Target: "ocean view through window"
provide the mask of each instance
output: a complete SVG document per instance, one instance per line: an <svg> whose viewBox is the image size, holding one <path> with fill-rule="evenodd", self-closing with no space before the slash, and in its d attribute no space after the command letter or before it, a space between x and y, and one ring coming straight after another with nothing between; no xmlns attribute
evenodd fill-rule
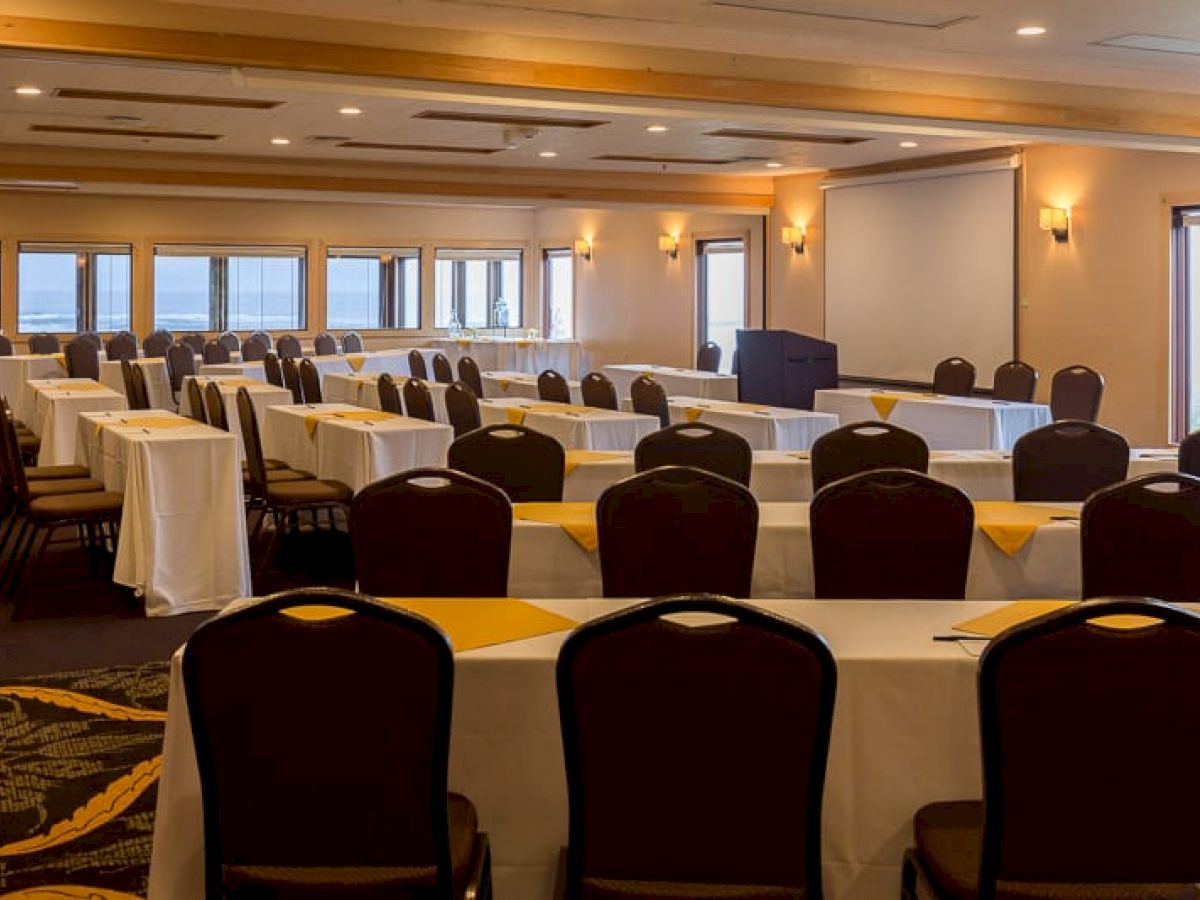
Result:
<svg viewBox="0 0 1200 900"><path fill-rule="evenodd" d="M292 246L269 246L158 245L154 250L154 328L174 331L275 330L296 330L305 327L305 248Z"/></svg>
<svg viewBox="0 0 1200 900"><path fill-rule="evenodd" d="M115 331L129 328L131 296L131 245L100 245L53 243L21 243L18 247L18 329L20 333L99 331Z"/></svg>
<svg viewBox="0 0 1200 900"><path fill-rule="evenodd" d="M522 251L518 249L438 249L436 255L435 278L435 328L521 328L522 317Z"/></svg>
<svg viewBox="0 0 1200 900"><path fill-rule="evenodd" d="M420 251L416 248L381 249L365 248L332 248L328 250L326 272L326 327L332 329L376 330L381 329L419 329L421 316L420 289Z"/></svg>

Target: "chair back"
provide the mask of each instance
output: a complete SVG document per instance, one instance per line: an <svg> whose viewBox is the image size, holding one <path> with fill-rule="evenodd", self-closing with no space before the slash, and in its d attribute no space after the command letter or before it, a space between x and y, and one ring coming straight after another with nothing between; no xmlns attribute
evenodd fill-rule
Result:
<svg viewBox="0 0 1200 900"><path fill-rule="evenodd" d="M231 359L231 353L229 348L223 343L218 340L210 340L204 345L203 354L203 360L205 364L228 364Z"/></svg>
<svg viewBox="0 0 1200 900"><path fill-rule="evenodd" d="M225 331L219 335L217 339L219 343L227 349L231 353L241 350L241 342L237 334L231 331Z"/></svg>
<svg viewBox="0 0 1200 900"><path fill-rule="evenodd" d="M91 341L80 335L68 342L65 349L65 357L68 376L72 378L83 378L99 380L100 366L99 352Z"/></svg>
<svg viewBox="0 0 1200 900"><path fill-rule="evenodd" d="M289 334L280 338L275 349L278 356L282 359L295 359L301 357L303 354L300 341L294 336Z"/></svg>
<svg viewBox="0 0 1200 900"><path fill-rule="evenodd" d="M184 376L196 374L195 354L188 344L181 342L172 345L168 348L166 356L166 366L172 393L177 394L182 388Z"/></svg>
<svg viewBox="0 0 1200 900"><path fill-rule="evenodd" d="M476 429L456 438L449 448L448 466L484 480L500 488L512 502L557 502L562 500L565 465L565 453L561 444L552 437L520 425L498 424Z"/></svg>
<svg viewBox="0 0 1200 900"><path fill-rule="evenodd" d="M538 398L543 401L570 404L571 400L568 382L561 374L552 369L547 369L540 373L537 379Z"/></svg>
<svg viewBox="0 0 1200 900"><path fill-rule="evenodd" d="M148 392L143 369L137 364L127 359L121 359L122 377L126 395L127 405L130 410L145 410L150 408Z"/></svg>
<svg viewBox="0 0 1200 900"><path fill-rule="evenodd" d="M746 487L720 475L687 466L667 466L640 473L613 484L601 494L596 507L601 571L604 597L642 597L691 592L719 593L740 598L750 597L758 521L758 503Z"/></svg>
<svg viewBox="0 0 1200 900"><path fill-rule="evenodd" d="M853 475L819 489L810 505L810 526L816 598L909 599L964 599L969 561L974 527L974 510L971 500L960 489L908 469L879 469Z"/></svg>
<svg viewBox="0 0 1200 900"><path fill-rule="evenodd" d="M484 393L481 373L477 363L471 356L462 356L457 363L457 369L459 380L468 386L475 394L477 398L483 397Z"/></svg>
<svg viewBox="0 0 1200 900"><path fill-rule="evenodd" d="M61 352L60 340L56 334L41 333L33 335L28 339L28 349L31 354L52 354Z"/></svg>
<svg viewBox="0 0 1200 900"><path fill-rule="evenodd" d="M275 353L267 351L263 357L264 373L267 382L278 387L285 387L282 365L279 358ZM256 339L252 338L246 342L243 351L243 359L245 360L245 353L253 346L261 346Z"/></svg>
<svg viewBox="0 0 1200 900"><path fill-rule="evenodd" d="M425 363L425 359L421 352L416 349L411 349L408 355L410 373L410 377L428 381L428 371Z"/></svg>
<svg viewBox="0 0 1200 900"><path fill-rule="evenodd" d="M453 370L448 358L443 353L437 353L432 360L432 365L434 380L435 382L448 384L454 382L454 375Z"/></svg>
<svg viewBox="0 0 1200 900"><path fill-rule="evenodd" d="M422 468L404 472L367 485L352 500L349 519L356 577L361 590L380 596L459 597L507 597L512 524L512 507L502 491L481 479L450 469ZM398 539L395 526L398 522L422 523Z"/></svg>
<svg viewBox="0 0 1200 900"><path fill-rule="evenodd" d="M143 353L146 358L162 358L166 356L168 348L174 343L173 335L167 330L156 330L143 340Z"/></svg>
<svg viewBox="0 0 1200 900"><path fill-rule="evenodd" d="M0 357L8 357L14 355L14 345L12 340L8 336L0 334Z"/></svg>
<svg viewBox="0 0 1200 900"><path fill-rule="evenodd" d="M935 367L933 378L933 389L934 393L956 396L969 396L974 388L976 377L975 366L962 357L952 357L941 361Z"/></svg>
<svg viewBox="0 0 1200 900"><path fill-rule="evenodd" d="M343 353L360 353L364 352L364 343L360 334L355 331L351 331L344 334L341 341Z"/></svg>
<svg viewBox="0 0 1200 900"><path fill-rule="evenodd" d="M1180 443L1178 449L1178 471L1185 474L1200 476L1200 429L1187 435Z"/></svg>
<svg viewBox="0 0 1200 900"><path fill-rule="evenodd" d="M185 379L184 385L188 400L188 417L193 419L203 424L207 424L206 407L204 392L195 377Z"/></svg>
<svg viewBox="0 0 1200 900"><path fill-rule="evenodd" d="M195 355L202 355L206 343L206 339L202 334L196 333L192 333L184 336L178 342L191 348Z"/></svg>
<svg viewBox="0 0 1200 900"><path fill-rule="evenodd" d="M1090 896L1086 885L1109 885L1107 896L1121 896L1112 886L1126 885L1126 896L1186 896L1200 877L1192 812L1200 801L1200 782L1187 776L1200 735L1200 716L1190 687L1200 675L1200 616L1155 600L1123 598L1085 602L1008 630L988 645L980 660L978 682L984 782L984 832L978 897L997 897L997 881L1065 884L1058 896ZM1102 616L1136 615L1150 618L1146 626L1128 630L1104 626ZM1187 885L1184 890L1150 890L1149 885ZM1048 747L1064 765L1047 764Z"/></svg>
<svg viewBox="0 0 1200 900"><path fill-rule="evenodd" d="M647 375L640 375L632 381L630 388L631 401L634 413L656 416L660 422L660 427L665 428L671 424L668 404L665 390L660 384Z"/></svg>
<svg viewBox="0 0 1200 900"><path fill-rule="evenodd" d="M436 420L431 394L426 384L418 378L410 378L405 381L402 391L405 413L410 417L432 422Z"/></svg>
<svg viewBox="0 0 1200 900"><path fill-rule="evenodd" d="M269 353L267 346L260 340L256 338L249 338L245 343L241 345L242 359L243 362L254 362L263 361Z"/></svg>
<svg viewBox="0 0 1200 900"><path fill-rule="evenodd" d="M586 374L581 381L581 394L584 405L600 409L619 410L619 401L615 386L609 378L601 372L592 371Z"/></svg>
<svg viewBox="0 0 1200 900"><path fill-rule="evenodd" d="M271 350L273 346L273 341L271 335L267 332L259 330L251 333L248 339L257 339L269 350Z"/></svg>
<svg viewBox="0 0 1200 900"><path fill-rule="evenodd" d="M658 599L585 623L565 640L557 662L557 683L569 801L569 831L565 877L566 897L608 896L653 897L750 897L774 900L821 897L821 809L837 677L834 657L822 637L802 626L745 604L707 595ZM703 613L722 617L712 624L685 624L670 617L683 613Z"/></svg>
<svg viewBox="0 0 1200 900"><path fill-rule="evenodd" d="M0 452L0 480L21 507L27 508L30 501L28 482L21 454L12 411L5 398L0 395Z"/></svg>
<svg viewBox="0 0 1200 900"><path fill-rule="evenodd" d="M900 468L927 473L929 464L929 450L925 441L920 435L895 425L880 421L867 421L848 424L819 436L813 443L810 456L813 487L814 492L835 481L861 472L886 468Z"/></svg>
<svg viewBox="0 0 1200 900"><path fill-rule="evenodd" d="M295 358L291 357L281 357L280 364L283 376L284 386L291 391L294 403L300 404L305 402L303 388Z"/></svg>
<svg viewBox="0 0 1200 900"><path fill-rule="evenodd" d="M1091 422L1067 420L1050 424L1023 434L1014 444L1012 458L1014 498L1019 501L1084 501L1092 492L1126 480L1131 449L1125 438L1116 432Z"/></svg>
<svg viewBox="0 0 1200 900"><path fill-rule="evenodd" d="M251 497L262 498L266 495L268 479L256 413L248 389L244 387L238 387L236 397L236 405L242 438Z"/></svg>
<svg viewBox="0 0 1200 900"><path fill-rule="evenodd" d="M90 344L99 354L103 349L104 343L99 334L93 331L84 331L76 335Z"/></svg>
<svg viewBox="0 0 1200 900"><path fill-rule="evenodd" d="M322 403L322 392L320 374L313 360L308 358L301 358L298 364L298 372L304 403ZM285 365L291 364L293 360L286 360Z"/></svg>
<svg viewBox="0 0 1200 900"><path fill-rule="evenodd" d="M720 345L712 341L707 341L697 351L696 368L700 371L715 373L719 371L722 352Z"/></svg>
<svg viewBox="0 0 1200 900"><path fill-rule="evenodd" d="M1052 378L1050 398L1051 414L1055 421L1068 419L1092 422L1096 421L1101 403L1104 387L1104 379L1098 372L1084 365L1076 365L1060 369Z"/></svg>
<svg viewBox="0 0 1200 900"><path fill-rule="evenodd" d="M218 383L210 381L204 389L204 398L208 424L225 431L230 430L223 396Z"/></svg>
<svg viewBox="0 0 1200 900"><path fill-rule="evenodd" d="M398 415L404 415L404 410L399 391L392 376L388 373L383 373L379 376L377 384L381 410Z"/></svg>
<svg viewBox="0 0 1200 900"><path fill-rule="evenodd" d="M1033 402L1038 378L1038 371L1028 364L1019 360L1011 360L996 368L993 379L993 398L997 400L1026 403Z"/></svg>
<svg viewBox="0 0 1200 900"><path fill-rule="evenodd" d="M333 356L338 354L338 342L333 336L327 332L322 332L315 337L314 342L314 355L319 356Z"/></svg>
<svg viewBox="0 0 1200 900"><path fill-rule="evenodd" d="M481 427L481 418L478 400L473 391L466 385L461 382L455 382L447 386L445 397L445 402L450 423L454 430L455 438Z"/></svg>
<svg viewBox="0 0 1200 900"><path fill-rule="evenodd" d="M281 593L207 622L190 637L183 651L182 667L203 805L205 875L209 897L288 896L342 896L348 884L371 884L390 897L389 881L425 883L433 896L452 897L447 781L454 662L448 637L427 619L361 595L315 587ZM315 606L337 609L335 615L311 618ZM381 710L377 692L386 684L388 699ZM321 709L321 727L314 727L313 712Z"/></svg>
<svg viewBox="0 0 1200 900"><path fill-rule="evenodd" d="M635 471L641 472L663 466L690 466L723 476L749 487L753 463L753 452L748 442L739 434L701 422L671 425L643 437L637 444L634 455Z"/></svg>
<svg viewBox="0 0 1200 900"><path fill-rule="evenodd" d="M106 358L110 361L131 360L137 359L137 346L135 337L127 332L119 332L109 339L105 347Z"/></svg>

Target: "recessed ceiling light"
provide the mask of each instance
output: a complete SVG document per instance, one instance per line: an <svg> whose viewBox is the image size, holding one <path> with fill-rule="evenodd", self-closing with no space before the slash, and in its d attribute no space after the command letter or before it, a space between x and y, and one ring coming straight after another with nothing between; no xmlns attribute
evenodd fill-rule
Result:
<svg viewBox="0 0 1200 900"><path fill-rule="evenodd" d="M909 149L917 148L920 145L914 141L903 141L899 143L900 148Z"/></svg>
<svg viewBox="0 0 1200 900"><path fill-rule="evenodd" d="M270 140L271 145L284 146L290 144L290 139L283 137L275 137Z"/></svg>
<svg viewBox="0 0 1200 900"><path fill-rule="evenodd" d="M542 158L555 158L559 155L556 151L548 150L543 151L539 152L538 156Z"/></svg>
<svg viewBox="0 0 1200 900"><path fill-rule="evenodd" d="M43 94L43 89L39 87L31 85L22 85L24 86L19 86L14 89L15 93L22 96L37 96Z"/></svg>
<svg viewBox="0 0 1200 900"><path fill-rule="evenodd" d="M1044 35L1048 29L1042 26L1024 26L1017 29L1016 33L1021 36L1037 36Z"/></svg>
<svg viewBox="0 0 1200 900"><path fill-rule="evenodd" d="M348 116L356 116L361 115L363 111L360 107L352 106L342 106L338 111L341 115Z"/></svg>
<svg viewBox="0 0 1200 900"><path fill-rule="evenodd" d="M668 126L656 124L647 125L645 130L650 133L663 133L669 130Z"/></svg>
<svg viewBox="0 0 1200 900"><path fill-rule="evenodd" d="M781 168L783 164L779 162L775 161L770 161L765 163L766 168L775 169Z"/></svg>

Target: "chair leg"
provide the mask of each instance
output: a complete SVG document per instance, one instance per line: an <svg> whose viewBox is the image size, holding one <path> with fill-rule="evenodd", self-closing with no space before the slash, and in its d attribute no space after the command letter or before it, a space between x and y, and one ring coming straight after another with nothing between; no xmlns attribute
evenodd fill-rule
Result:
<svg viewBox="0 0 1200 900"><path fill-rule="evenodd" d="M38 529L26 520L22 525L15 544L7 575L8 579L6 592L7 596L12 597L32 547Z"/></svg>
<svg viewBox="0 0 1200 900"><path fill-rule="evenodd" d="M23 580L28 582L33 574L36 574L37 568L57 526L50 526L43 530L35 527L30 542L30 549L37 543L37 551L28 565L28 572ZM28 584L23 588L15 593L13 618L18 620L26 603L32 587ZM14 591L19 585L19 581L14 581L10 588L10 592ZM22 573L18 573L18 578Z"/></svg>

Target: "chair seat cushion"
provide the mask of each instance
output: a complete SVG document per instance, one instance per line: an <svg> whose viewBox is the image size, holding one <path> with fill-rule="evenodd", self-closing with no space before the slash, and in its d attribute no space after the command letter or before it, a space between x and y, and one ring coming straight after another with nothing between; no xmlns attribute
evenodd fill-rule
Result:
<svg viewBox="0 0 1200 900"><path fill-rule="evenodd" d="M349 503L353 495L349 487L338 481L315 479L308 479L300 481L268 482L266 501L271 505L290 506L329 503Z"/></svg>
<svg viewBox="0 0 1200 900"><path fill-rule="evenodd" d="M315 477L311 473L300 470L295 470L284 467L285 468L267 469L266 474L268 483L292 482L312 479ZM249 482L250 477L248 469L243 466L243 477L244 481Z"/></svg>
<svg viewBox="0 0 1200 900"><path fill-rule="evenodd" d="M65 478L63 479L53 479L30 482L28 486L29 494L31 500L47 496L70 494L78 494L103 491L103 483L90 478Z"/></svg>
<svg viewBox="0 0 1200 900"><path fill-rule="evenodd" d="M806 889L761 885L706 884L674 882L635 881L611 879L586 878L582 880L581 900L678 900L682 898L693 898L697 900L780 900L804 900Z"/></svg>
<svg viewBox="0 0 1200 900"><path fill-rule="evenodd" d="M53 466L26 467L25 472L27 479L32 480L71 479L86 478L90 477L90 471L86 466L66 465L56 465Z"/></svg>
<svg viewBox="0 0 1200 900"><path fill-rule="evenodd" d="M123 495L115 492L93 491L95 492L47 496L31 501L29 507L29 517L35 521L74 519L99 519L119 517L123 502Z"/></svg>
<svg viewBox="0 0 1200 900"><path fill-rule="evenodd" d="M40 445L40 438L31 433L27 434L17 434L19 448L24 451L25 450L37 449Z"/></svg>

